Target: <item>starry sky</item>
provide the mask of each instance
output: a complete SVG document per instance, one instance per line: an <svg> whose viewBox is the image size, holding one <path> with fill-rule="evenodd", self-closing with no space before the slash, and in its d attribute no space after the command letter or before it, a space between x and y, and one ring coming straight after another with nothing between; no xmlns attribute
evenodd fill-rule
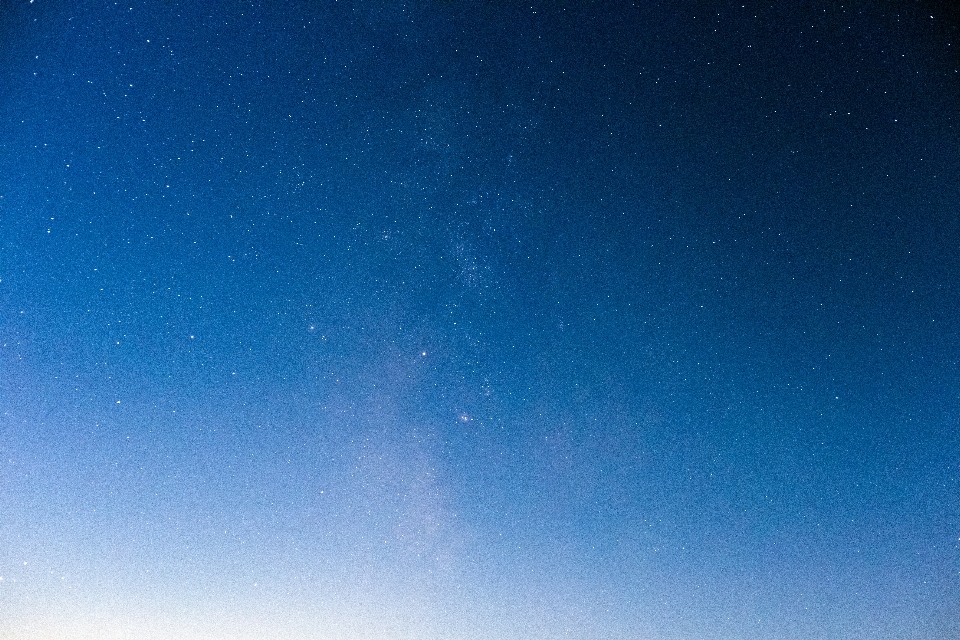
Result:
<svg viewBox="0 0 960 640"><path fill-rule="evenodd" d="M658 640L960 638L960 45L957 16L926 2L642 3L444 1L130 2L10 0L0 16L0 639L589 639Z"/></svg>

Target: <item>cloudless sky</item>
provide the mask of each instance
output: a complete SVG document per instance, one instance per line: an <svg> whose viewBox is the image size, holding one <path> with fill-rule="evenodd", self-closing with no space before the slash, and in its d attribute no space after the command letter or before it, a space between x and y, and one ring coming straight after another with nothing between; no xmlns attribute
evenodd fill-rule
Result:
<svg viewBox="0 0 960 640"><path fill-rule="evenodd" d="M492 2L58 2L13 0L0 7L0 639L262 639L925 639L960 637L960 65L957 16L934 3Z"/></svg>

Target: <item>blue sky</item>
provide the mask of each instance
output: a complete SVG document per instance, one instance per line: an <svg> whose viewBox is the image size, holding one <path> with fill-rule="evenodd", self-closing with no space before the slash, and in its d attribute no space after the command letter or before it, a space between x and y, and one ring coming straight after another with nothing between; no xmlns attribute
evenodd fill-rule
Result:
<svg viewBox="0 0 960 640"><path fill-rule="evenodd" d="M0 637L21 638L918 638L948 637L960 631L958 325L957 24L933 5L778 7L683 3L604 6L362 2L208 5L19 2L0 19L0 358Z"/></svg>

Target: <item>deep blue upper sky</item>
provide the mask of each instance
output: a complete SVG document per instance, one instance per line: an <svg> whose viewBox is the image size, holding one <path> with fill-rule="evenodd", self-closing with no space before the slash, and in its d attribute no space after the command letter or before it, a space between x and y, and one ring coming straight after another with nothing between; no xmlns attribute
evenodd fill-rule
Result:
<svg viewBox="0 0 960 640"><path fill-rule="evenodd" d="M0 10L0 535L0 638L94 638L945 638L960 634L960 61L956 16L932 3L835 4L338 2L61 4L17 1Z"/></svg>

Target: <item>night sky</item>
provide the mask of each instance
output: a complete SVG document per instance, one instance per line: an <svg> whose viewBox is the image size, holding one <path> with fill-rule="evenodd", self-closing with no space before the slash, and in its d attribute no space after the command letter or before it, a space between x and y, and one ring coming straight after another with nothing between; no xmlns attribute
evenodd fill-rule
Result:
<svg viewBox="0 0 960 640"><path fill-rule="evenodd" d="M530 2L130 2L9 0L0 14L0 639L538 640L943 639L960 637L960 23L936 4L908 2L648 3Z"/></svg>

